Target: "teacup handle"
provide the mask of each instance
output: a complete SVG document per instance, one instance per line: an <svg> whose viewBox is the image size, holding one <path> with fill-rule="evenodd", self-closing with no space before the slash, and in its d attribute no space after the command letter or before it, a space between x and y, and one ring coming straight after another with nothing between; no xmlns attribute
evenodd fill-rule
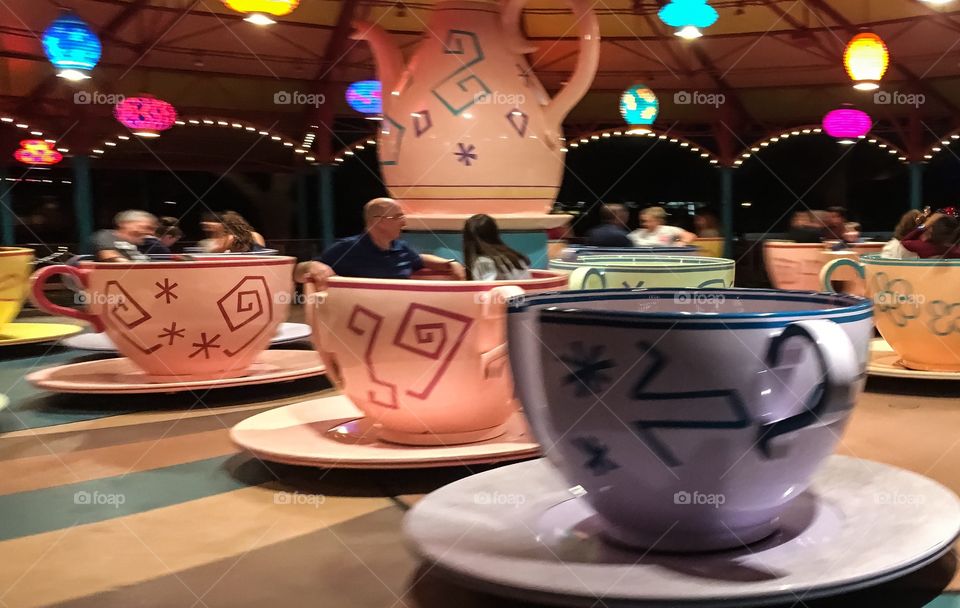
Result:
<svg viewBox="0 0 960 608"><path fill-rule="evenodd" d="M484 323L488 325L504 317L505 313L507 300L512 297L521 296L525 293L523 289L515 285L496 286L483 294L481 317ZM481 353L480 357L484 378L499 376L500 372L494 373L495 365L508 366L508 353L505 334L497 337L497 342L494 347Z"/></svg>
<svg viewBox="0 0 960 608"><path fill-rule="evenodd" d="M805 411L790 417L761 425L758 434L759 448L768 459L782 456L771 449L770 442L780 436L813 425L825 425L836 421L839 414L850 409L853 404L853 393L851 389L860 377L859 362L852 342L840 326L830 320L818 319L791 323L777 336L771 339L766 358L766 366L771 370L780 363L782 348L790 338L800 337L810 342L815 350L822 378L815 391L812 405L808 403Z"/></svg>
<svg viewBox="0 0 960 608"><path fill-rule="evenodd" d="M827 263L821 268L820 275L820 280L824 291L831 292L835 292L832 286L831 279L833 273L842 266L849 266L855 270L861 279L865 279L865 270L862 264L847 258L838 258Z"/></svg>
<svg viewBox="0 0 960 608"><path fill-rule="evenodd" d="M338 363L334 354L324 348L324 335L329 331L325 316L327 291L317 291L312 282L306 282L304 286L305 304L304 311L306 320L311 329L311 338L315 349L319 354L326 367L325 374L337 385L342 387L343 383L339 370Z"/></svg>
<svg viewBox="0 0 960 608"><path fill-rule="evenodd" d="M90 323L97 332L103 332L106 328L98 316L86 311L57 305L49 300L44 292L44 288L48 280L56 275L68 275L76 279L85 290L89 290L89 282L90 270L77 268L66 265L54 265L45 267L34 273L31 278L30 297L33 303L39 308L51 314L60 315L84 321Z"/></svg>
<svg viewBox="0 0 960 608"><path fill-rule="evenodd" d="M570 290L582 290L586 289L586 283L592 276L597 276L601 283L601 288L607 288L607 281L604 270L586 266L581 266L570 273L568 285Z"/></svg>

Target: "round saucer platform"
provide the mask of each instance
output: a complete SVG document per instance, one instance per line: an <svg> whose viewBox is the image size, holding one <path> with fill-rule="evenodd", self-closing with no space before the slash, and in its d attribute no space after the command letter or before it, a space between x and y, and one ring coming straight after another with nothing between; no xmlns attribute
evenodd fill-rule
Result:
<svg viewBox="0 0 960 608"><path fill-rule="evenodd" d="M207 390L290 381L321 375L326 371L316 352L311 350L267 350L260 354L245 376L208 380L190 380L159 382L149 382L146 374L126 358L114 358L50 367L27 375L26 380L36 387L58 393L99 394L172 393L194 390Z"/></svg>
<svg viewBox="0 0 960 608"><path fill-rule="evenodd" d="M81 350L87 350L101 352L117 352L117 348L111 339L105 333L87 332L63 340L64 346ZM289 343L309 338L311 333L309 325L298 323L280 323L274 338L270 341L273 345Z"/></svg>
<svg viewBox="0 0 960 608"><path fill-rule="evenodd" d="M39 343L53 341L77 334L83 331L84 327L80 325L55 323L35 323L13 322L0 328L0 346L7 346Z"/></svg>
<svg viewBox="0 0 960 608"><path fill-rule="evenodd" d="M415 504L404 521L404 531L415 553L441 572L460 583L479 590L529 601L572 606L755 606L784 601L789 603L848 592L894 579L925 566L948 552L960 531L960 500L952 491L923 476L881 463L834 455L820 468L807 492L793 501L782 517L779 533L739 550L690 554L660 553L619 548L602 542L597 517L578 487L572 488L545 459L511 465L468 477L437 490Z"/></svg>
<svg viewBox="0 0 960 608"><path fill-rule="evenodd" d="M275 408L244 420L231 429L231 438L235 444L264 460L289 464L331 468L420 468L487 463L530 458L539 455L539 447L528 430L523 416L518 412L505 424L505 432L498 437L469 444L424 447L391 443L377 439L377 429L345 395L334 395Z"/></svg>
<svg viewBox="0 0 960 608"><path fill-rule="evenodd" d="M883 338L875 338L870 345L870 360L867 367L867 374L875 376L897 378L938 380L960 380L960 372L915 370L906 367L900 362L901 358Z"/></svg>

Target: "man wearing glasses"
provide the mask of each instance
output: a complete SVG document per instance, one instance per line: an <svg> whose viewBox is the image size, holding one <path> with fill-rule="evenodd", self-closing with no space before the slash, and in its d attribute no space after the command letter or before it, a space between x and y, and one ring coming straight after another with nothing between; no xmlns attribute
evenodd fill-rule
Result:
<svg viewBox="0 0 960 608"><path fill-rule="evenodd" d="M465 280L465 269L459 262L428 254L421 254L400 238L405 222L401 207L391 198L378 198L370 201L364 206L365 229L363 233L337 241L317 259L299 264L295 272L295 279L300 283L313 282L317 289L324 289L328 278L335 275L354 277L394 279L410 278L413 273L424 268L450 273L460 280Z"/></svg>

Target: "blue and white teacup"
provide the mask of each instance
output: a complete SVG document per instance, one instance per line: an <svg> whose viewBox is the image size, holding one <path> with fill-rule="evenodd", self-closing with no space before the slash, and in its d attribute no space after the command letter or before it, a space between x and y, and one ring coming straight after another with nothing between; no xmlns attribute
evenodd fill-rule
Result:
<svg viewBox="0 0 960 608"><path fill-rule="evenodd" d="M608 537L623 544L665 551L700 551L738 547L761 539L776 531L780 514L808 485L815 470L834 449L863 386L873 323L871 301L855 296L753 289L687 290L666 289L614 290L540 294L510 301L507 334L517 394L544 453L573 486L582 486Z"/></svg>
<svg viewBox="0 0 960 608"><path fill-rule="evenodd" d="M691 256L627 255L580 255L576 261L551 260L549 269L570 272L569 289L574 290L616 288L725 288L734 286L735 263L732 259Z"/></svg>
<svg viewBox="0 0 960 608"><path fill-rule="evenodd" d="M561 253L561 261L575 261L582 255L669 255L674 256L697 255L700 250L696 247L687 245L675 246L649 246L627 247L601 247L581 245L574 245L564 249Z"/></svg>

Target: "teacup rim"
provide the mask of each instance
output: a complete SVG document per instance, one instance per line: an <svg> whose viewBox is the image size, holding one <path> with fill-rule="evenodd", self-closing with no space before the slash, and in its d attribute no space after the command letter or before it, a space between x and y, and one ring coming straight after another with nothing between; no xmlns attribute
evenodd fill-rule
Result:
<svg viewBox="0 0 960 608"><path fill-rule="evenodd" d="M674 297L678 294L697 294L706 297L715 297L719 295L734 294L741 298L752 299L803 301L807 299L812 302L846 301L849 305L826 309L762 312L690 312L684 311L666 312L601 310L566 306L561 310L539 311L560 314L567 316L635 320L649 320L653 319L678 321L721 320L764 320L828 315L833 316L844 316L859 313L873 314L873 301L867 298L846 294L810 291L757 288L734 288L712 289L688 288L627 288L548 292L510 297L507 302L507 313L514 314L526 312L533 306L539 307L551 304L572 304L587 299L645 299L641 296L669 296Z"/></svg>
<svg viewBox="0 0 960 608"><path fill-rule="evenodd" d="M904 266L937 267L941 266L952 267L956 267L960 266L960 258L926 258L904 259L891 258L885 257L880 254L865 254L860 256L860 262L866 265L887 266Z"/></svg>
<svg viewBox="0 0 960 608"><path fill-rule="evenodd" d="M765 239L763 247L774 246L785 249L789 248L810 249L810 250L817 249L829 250L830 243L840 243L839 239L818 242L816 243L804 243L782 239ZM867 242L848 243L848 248L854 248L868 246L881 248L885 245L885 241L865 241Z"/></svg>
<svg viewBox="0 0 960 608"><path fill-rule="evenodd" d="M550 261L550 265L602 266L604 262L609 263L620 261L628 261L634 265L617 266L617 270L626 270L640 268L645 271L658 272L676 271L676 268L662 268L658 263L677 263L683 266L688 266L684 270L694 268L698 270L707 270L735 266L735 260L727 258L708 256L632 255L626 254L590 254L580 256L575 260L568 260L556 259ZM655 261L659 265L652 265ZM651 266L645 269L644 266Z"/></svg>
<svg viewBox="0 0 960 608"><path fill-rule="evenodd" d="M126 262L103 262L92 260L84 260L79 262L79 267L92 270L109 269L127 270L136 269L173 269L214 267L218 268L258 266L278 266L295 264L297 260L291 256L278 256L270 255L258 256L254 255L240 256L228 256L167 262L163 261L139 262L134 261Z"/></svg>
<svg viewBox="0 0 960 608"><path fill-rule="evenodd" d="M10 246L0 246L0 257L9 257L28 254L29 255L35 255L36 253L34 249L26 247Z"/></svg>
<svg viewBox="0 0 960 608"><path fill-rule="evenodd" d="M496 287L516 285L522 287L534 288L547 286L556 282L558 287L567 285L569 274L549 269L531 269L532 272L548 274L550 276L539 276L528 279L476 281L449 280L407 279L383 279L360 277L332 276L327 281L328 288L333 287L368 289L388 289L402 291L438 291L451 292L464 291L468 292L487 291Z"/></svg>

